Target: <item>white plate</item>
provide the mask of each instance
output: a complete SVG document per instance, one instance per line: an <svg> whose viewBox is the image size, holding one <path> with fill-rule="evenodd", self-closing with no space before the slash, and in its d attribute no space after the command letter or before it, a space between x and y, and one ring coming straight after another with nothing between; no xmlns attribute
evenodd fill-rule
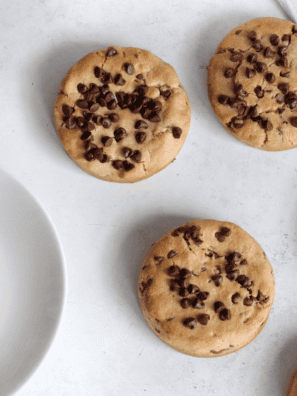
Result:
<svg viewBox="0 0 297 396"><path fill-rule="evenodd" d="M34 197L18 182L9 175L0 170L0 396L6 396L11 394L21 387L36 369L43 358L52 342L60 322L66 299L66 278L65 263L61 246L55 230L50 220Z"/></svg>

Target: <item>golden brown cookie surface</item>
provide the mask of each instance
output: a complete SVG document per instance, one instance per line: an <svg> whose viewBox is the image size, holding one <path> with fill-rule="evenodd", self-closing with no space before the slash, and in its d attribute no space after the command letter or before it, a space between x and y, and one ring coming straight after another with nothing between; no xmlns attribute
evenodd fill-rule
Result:
<svg viewBox="0 0 297 396"><path fill-rule="evenodd" d="M290 21L267 17L253 19L233 29L220 43L208 67L208 93L210 102L215 113L229 133L247 145L269 151L280 151L297 147L297 26Z"/></svg>
<svg viewBox="0 0 297 396"><path fill-rule="evenodd" d="M212 357L221 356L234 352L250 343L262 330L268 318L274 300L275 286L273 270L265 254L260 246L249 234L233 223L210 220L201 220L190 222L169 232L151 246L144 260L139 279L139 296L141 309L148 324L159 338L174 349L189 355L203 357Z"/></svg>
<svg viewBox="0 0 297 396"><path fill-rule="evenodd" d="M148 51L135 48L124 48L115 46L93 52L87 55L71 68L61 84L54 111L57 132L66 152L82 169L94 176L104 180L118 182L136 182L151 176L160 171L172 162L180 150L186 138L190 125L191 110L187 95L179 80L173 67Z"/></svg>

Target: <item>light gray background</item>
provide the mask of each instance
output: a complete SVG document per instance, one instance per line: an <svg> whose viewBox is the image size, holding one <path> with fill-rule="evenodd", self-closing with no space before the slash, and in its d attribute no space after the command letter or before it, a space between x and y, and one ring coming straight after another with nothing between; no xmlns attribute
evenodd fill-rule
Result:
<svg viewBox="0 0 297 396"><path fill-rule="evenodd" d="M229 135L215 117L207 98L206 67L220 40L235 26L254 17L271 16L287 18L280 6L274 0L224 1L219 0L81 1L74 0L32 1L1 0L0 5L0 62L1 116L0 166L14 175L36 196L55 224L66 255L69 280L68 304L62 327L46 359L31 379L19 392L18 396L178 395L261 396L284 395L290 372L297 363L297 325L296 290L297 272L296 149L278 153L263 152L246 146ZM146 325L137 302L137 278L142 260L149 246L166 232L189 219L210 218L234 222L251 234L263 247L273 266L276 278L276 297L269 321L260 335L246 348L225 357L207 359L193 358L174 351L160 341ZM112 184L98 180L86 174L68 158L56 134L53 123L53 105L60 81L75 62L89 52L109 45L132 46L147 49L175 67L189 97L192 108L192 121L189 136L177 159L167 169L147 180L131 185Z"/></svg>

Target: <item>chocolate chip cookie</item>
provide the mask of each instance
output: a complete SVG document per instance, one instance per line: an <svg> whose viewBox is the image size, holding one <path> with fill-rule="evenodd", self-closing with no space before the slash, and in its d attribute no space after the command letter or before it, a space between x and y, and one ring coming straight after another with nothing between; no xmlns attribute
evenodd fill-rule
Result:
<svg viewBox="0 0 297 396"><path fill-rule="evenodd" d="M90 53L73 66L62 81L55 105L54 113L57 132L67 154L86 172L103 180L115 182L135 182L149 177L162 170L173 161L185 141L190 125L191 112L188 98L173 67L148 51L135 48L122 48L116 46Z"/></svg>
<svg viewBox="0 0 297 396"><path fill-rule="evenodd" d="M185 224L169 232L151 246L145 258L139 277L139 297L141 309L148 324L155 334L168 345L180 352L197 357L217 357L232 353L249 344L262 330L269 316L275 293L275 283L272 267L260 245L245 231L233 223L210 220L197 220Z"/></svg>
<svg viewBox="0 0 297 396"><path fill-rule="evenodd" d="M297 147L297 32L297 26L290 21L274 18L265 17L251 20L233 29L220 43L208 67L208 93L210 102L215 113L223 125L231 135L250 146L268 151L277 151L286 150Z"/></svg>

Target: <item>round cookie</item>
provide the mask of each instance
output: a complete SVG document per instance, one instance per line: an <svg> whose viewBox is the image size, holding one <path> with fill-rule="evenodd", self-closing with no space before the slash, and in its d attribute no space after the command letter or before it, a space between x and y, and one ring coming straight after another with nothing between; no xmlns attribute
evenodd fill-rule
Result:
<svg viewBox="0 0 297 396"><path fill-rule="evenodd" d="M169 232L151 246L144 260L143 266L140 272L138 293L142 312L149 326L158 337L168 345L180 352L196 357L216 357L226 355L236 351L250 343L262 330L269 316L275 293L275 283L272 267L260 245L246 232L233 223L210 220L197 220L185 224Z"/></svg>
<svg viewBox="0 0 297 396"><path fill-rule="evenodd" d="M135 48L124 48L116 46L93 52L84 57L71 68L63 80L55 103L54 114L57 132L67 154L86 172L96 177L107 181L132 183L149 177L162 170L173 161L185 141L190 126L191 110L187 95L173 67L148 51Z"/></svg>
<svg viewBox="0 0 297 396"><path fill-rule="evenodd" d="M297 146L297 26L290 21L269 17L252 19L233 29L220 43L208 66L208 94L211 105L218 118L229 133L247 145L267 151L276 151L287 150Z"/></svg>
<svg viewBox="0 0 297 396"><path fill-rule="evenodd" d="M286 392L286 396L297 396L297 370L296 368L292 375L289 383L288 388Z"/></svg>

